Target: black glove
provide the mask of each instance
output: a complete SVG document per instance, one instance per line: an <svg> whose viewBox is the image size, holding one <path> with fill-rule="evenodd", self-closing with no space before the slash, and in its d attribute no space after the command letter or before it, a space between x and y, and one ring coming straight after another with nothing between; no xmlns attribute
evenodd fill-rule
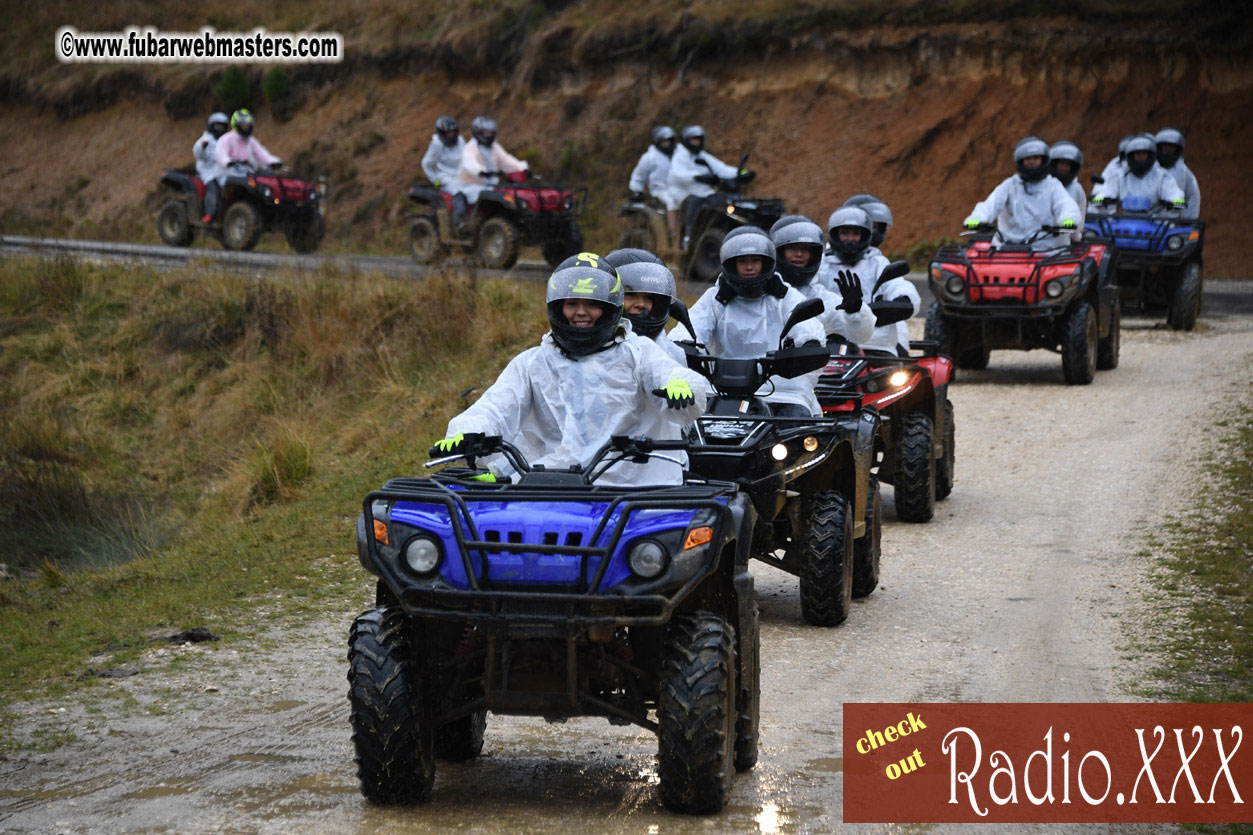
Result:
<svg viewBox="0 0 1253 835"><path fill-rule="evenodd" d="M834 282L836 288L842 296L842 301L836 308L852 313L856 313L861 308L863 301L863 293L859 277L852 270L839 270L836 275Z"/></svg>
<svg viewBox="0 0 1253 835"><path fill-rule="evenodd" d="M715 174L710 173L706 174L698 174L693 176L693 180L697 182L709 185L715 185L719 184L720 180Z"/></svg>
<svg viewBox="0 0 1253 835"><path fill-rule="evenodd" d="M629 195L629 200L636 202L642 202L646 200L646 195L642 192L637 191L633 192Z"/></svg>
<svg viewBox="0 0 1253 835"><path fill-rule="evenodd" d="M903 321L910 318L913 314L913 304L907 296L890 300L880 300L872 302L870 306L876 317L876 325L880 326Z"/></svg>

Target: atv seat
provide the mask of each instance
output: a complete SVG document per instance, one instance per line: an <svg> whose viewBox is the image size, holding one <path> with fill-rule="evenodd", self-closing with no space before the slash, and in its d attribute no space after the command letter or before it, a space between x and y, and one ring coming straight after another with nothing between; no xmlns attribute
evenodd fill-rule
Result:
<svg viewBox="0 0 1253 835"><path fill-rule="evenodd" d="M193 176L191 180L197 192L198 198L202 206L205 199L205 194L206 188L204 183L199 176Z"/></svg>

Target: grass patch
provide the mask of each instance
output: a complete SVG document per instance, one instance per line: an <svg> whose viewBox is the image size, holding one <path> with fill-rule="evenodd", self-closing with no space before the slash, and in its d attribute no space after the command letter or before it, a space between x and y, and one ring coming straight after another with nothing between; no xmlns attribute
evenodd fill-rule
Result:
<svg viewBox="0 0 1253 835"><path fill-rule="evenodd" d="M1233 419L1218 422L1215 447L1204 467L1214 476L1206 485L1204 499L1194 503L1196 510L1171 519L1149 538L1146 549L1159 555L1152 635L1140 649L1162 660L1153 670L1154 681L1142 688L1142 695L1161 701L1247 702L1253 700L1253 407L1253 388L1245 388L1245 401Z"/></svg>
<svg viewBox="0 0 1253 835"><path fill-rule="evenodd" d="M194 268L167 273L121 267L6 259L0 263L0 322L18 314L41 324L0 333L0 541L0 620L0 701L94 687L86 667L127 665L144 655L150 637L204 625L227 641L254 635L257 625L360 607L373 585L356 561L351 526L365 493L393 475L417 473L428 443L441 436L467 385L486 386L512 356L544 332L540 285L442 275L417 283L329 273L300 281L259 281ZM0 710L0 749L14 721ZM85 329L80 318L89 301L95 325Z"/></svg>

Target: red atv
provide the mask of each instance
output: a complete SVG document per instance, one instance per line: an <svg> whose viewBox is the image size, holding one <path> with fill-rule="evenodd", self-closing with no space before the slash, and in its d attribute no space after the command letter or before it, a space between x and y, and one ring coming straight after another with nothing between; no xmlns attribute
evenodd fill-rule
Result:
<svg viewBox="0 0 1253 835"><path fill-rule="evenodd" d="M1072 231L1053 226L1043 227L1022 244L993 244L995 226L980 225L970 243L941 247L931 264L930 285L937 300L927 313L926 338L939 343L940 352L955 358L958 368L986 368L991 349L1009 348L1027 351L1038 348L1062 353L1062 371L1067 383L1086 385L1096 376L1096 369L1118 368L1119 328L1118 285L1114 283L1117 249L1107 240L1087 240L1048 250L1034 250L1031 245L1035 240Z"/></svg>
<svg viewBox="0 0 1253 835"><path fill-rule="evenodd" d="M539 245L546 261L553 267L583 249L583 237L577 220L585 201L585 191L540 183L538 176L528 178L528 171L503 174L506 183L482 192L468 213L463 235L458 236L451 225L452 196L433 188L412 185L407 196L419 209L410 216L410 249L414 260L423 265L439 262L454 250L473 255L484 266L491 269L507 269L515 265L521 247ZM488 177L501 178L500 173L489 173Z"/></svg>
<svg viewBox="0 0 1253 835"><path fill-rule="evenodd" d="M880 417L879 430L875 440L875 457L878 462L877 480L894 485L897 516L905 522L926 522L932 518L936 499L944 499L952 492L955 456L953 406L946 393L952 377L953 363L947 356L940 355L935 342L911 342L911 348L923 351L920 356L898 357L874 352L864 353L856 345L838 339L831 345L832 355L815 389L825 416L835 416L862 408L876 409ZM873 501L879 502L877 481L872 479Z"/></svg>
<svg viewBox="0 0 1253 835"><path fill-rule="evenodd" d="M157 216L158 231L163 241L174 246L190 246L198 230L217 236L228 250L251 250L265 231L281 230L293 250L299 253L313 252L320 246L325 229L321 206L325 196L325 181L315 182L285 175L280 169L258 170L244 164L233 164L229 169L219 200L217 216L212 223L202 223L205 185L192 169L167 169L159 182L166 190L166 198Z"/></svg>

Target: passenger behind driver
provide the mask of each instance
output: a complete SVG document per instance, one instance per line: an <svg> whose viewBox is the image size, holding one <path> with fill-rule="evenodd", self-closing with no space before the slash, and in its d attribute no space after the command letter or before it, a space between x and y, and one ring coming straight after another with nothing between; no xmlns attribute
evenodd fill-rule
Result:
<svg viewBox="0 0 1253 835"><path fill-rule="evenodd" d="M488 174L505 174L528 170L528 164L512 156L497 141L497 124L487 116L479 116L474 119L471 125L472 141L466 144L456 176L452 218L454 229L461 233L469 206L475 204L483 191L491 189L493 185L488 178Z"/></svg>
<svg viewBox="0 0 1253 835"><path fill-rule="evenodd" d="M1116 156L1111 159L1104 168L1100 176L1106 184L1126 170L1126 144L1136 137L1138 133L1130 133L1123 136L1118 143Z"/></svg>
<svg viewBox="0 0 1253 835"><path fill-rule="evenodd" d="M670 337L677 342L694 341L705 346L711 355L736 359L760 358L778 349L784 325L796 306L807 300L800 292L786 283L775 271L775 247L768 234L757 227L744 226L733 230L724 239L719 253L722 269L715 286L708 289L688 312L695 334L680 323L671 331ZM757 392L779 417L808 417L822 414L813 389L821 370L793 379L772 376ZM810 319L795 325L787 336L797 345L824 344L825 332L818 320Z"/></svg>
<svg viewBox="0 0 1253 835"><path fill-rule="evenodd" d="M603 260L618 271L624 286L623 316L630 321L633 333L652 340L679 364L687 366L686 353L668 337L664 330L670 316L670 306L678 294L674 276L663 260L653 253L637 248L623 248L609 252Z"/></svg>
<svg viewBox="0 0 1253 835"><path fill-rule="evenodd" d="M1087 196L1077 178L1084 159L1082 152L1076 144L1067 140L1061 140L1050 146L1050 173L1066 188L1067 192L1076 203L1079 210L1079 219L1076 230L1071 236L1072 241L1080 241L1084 226L1087 206Z"/></svg>
<svg viewBox="0 0 1253 835"><path fill-rule="evenodd" d="M1092 200L1093 205L1099 205L1107 201L1115 200L1124 201L1129 198L1147 199L1150 210L1155 209L1160 201L1180 210L1186 208L1186 197L1171 174L1157 164L1155 136L1143 134L1132 139L1127 146L1127 170L1109 182L1099 185Z"/></svg>
<svg viewBox="0 0 1253 835"><path fill-rule="evenodd" d="M1175 178L1176 183L1184 193L1186 202L1185 207L1180 216L1186 219L1198 219L1200 214L1201 195L1197 178L1183 160L1182 156L1186 141L1184 135L1176 129L1167 127L1159 131L1155 136L1158 164Z"/></svg>
<svg viewBox="0 0 1253 835"><path fill-rule="evenodd" d="M875 316L876 325L870 338L860 343L864 351L907 356L910 343L906 321L921 310L921 298L917 290L907 278L899 277L884 281L879 279L890 262L878 249L871 251L872 221L863 207L845 206L832 213L828 221L828 238L831 250L824 258L817 280L828 289L834 289L841 271L852 271L860 281L862 292Z"/></svg>
<svg viewBox="0 0 1253 835"><path fill-rule="evenodd" d="M643 200L645 190L665 206L669 232L672 241L678 241L678 202L671 197L668 182L671 161L676 145L676 134L671 127L662 125L652 128L650 146L640 158L630 176L629 185L633 199Z"/></svg>
<svg viewBox="0 0 1253 835"><path fill-rule="evenodd" d="M210 223L216 215L219 195L226 176L225 168L217 163L215 154L217 142L229 129L229 121L225 113L215 112L208 118L206 130L193 146L193 152L196 163L197 174L205 186L205 195L202 222Z"/></svg>
<svg viewBox="0 0 1253 835"><path fill-rule="evenodd" d="M681 142L671 158L667 184L669 194L676 208L675 216L671 223L673 229L678 221L678 211L684 211L683 224L684 238L679 245L686 250L689 242L687 238L691 232L691 222L694 218L701 199L715 193L715 187L699 181L695 177L712 174L721 179L729 179L737 176L738 170L705 151L705 133L702 127L695 125L684 127L681 133Z"/></svg>
<svg viewBox="0 0 1253 835"><path fill-rule="evenodd" d="M845 201L844 206L859 206L870 216L872 223L872 232L870 245L867 249L867 255L881 254L881 246L885 240L887 231L893 224L892 215L889 207L881 200L873 195L865 193L852 196Z"/></svg>
<svg viewBox="0 0 1253 835"><path fill-rule="evenodd" d="M464 451L465 433L499 435L516 446L530 463L557 469L585 463L614 435L636 436L664 425L669 434L662 440L680 439L683 428L703 413L706 402L704 378L673 360L651 340L632 334L630 324L622 321L623 283L617 272L596 254L582 253L562 261L547 282L546 307L551 328L538 345L518 354L476 402L449 422L446 438L436 445L445 455ZM654 456L644 463L623 462L608 470L598 483L619 485L680 484L684 466ZM491 472L478 478L489 481L512 474L512 468L498 455L487 463Z"/></svg>
<svg viewBox="0 0 1253 835"><path fill-rule="evenodd" d="M834 281L835 291L829 290L814 280L820 268L825 243L821 228L809 218L801 215L785 215L771 227L770 236L776 248L777 270L779 275L806 298L820 298L824 304L824 313L820 319L829 338L836 336L853 343L859 344L871 339L875 326L875 317L869 306L864 303L860 281L854 273L846 270L838 272Z"/></svg>
<svg viewBox="0 0 1253 835"><path fill-rule="evenodd" d="M452 116L442 116L437 119L430 144L421 161L423 172L434 187L447 194L455 196L457 192L454 185L466 144L460 133L457 121Z"/></svg>
<svg viewBox="0 0 1253 835"><path fill-rule="evenodd" d="M258 168L280 164L281 159L271 153L252 135L255 124L254 116L246 109L239 109L231 116L230 125L232 130L218 139L215 151L215 161L226 170L230 165L242 163Z"/></svg>
<svg viewBox="0 0 1253 835"><path fill-rule="evenodd" d="M1024 243L1044 227L1060 227L1066 230L1077 230L1082 216L1078 206L1062 183L1049 174L1049 145L1037 137L1028 137L1019 141L1014 148L1013 157L1017 172L999 184L985 200L977 204L964 224L969 229L975 229L981 224L995 224L1000 241L1010 243ZM1069 243L1070 235L1068 231L1060 235L1050 235L1032 242L1032 248L1038 250L1056 249Z"/></svg>

